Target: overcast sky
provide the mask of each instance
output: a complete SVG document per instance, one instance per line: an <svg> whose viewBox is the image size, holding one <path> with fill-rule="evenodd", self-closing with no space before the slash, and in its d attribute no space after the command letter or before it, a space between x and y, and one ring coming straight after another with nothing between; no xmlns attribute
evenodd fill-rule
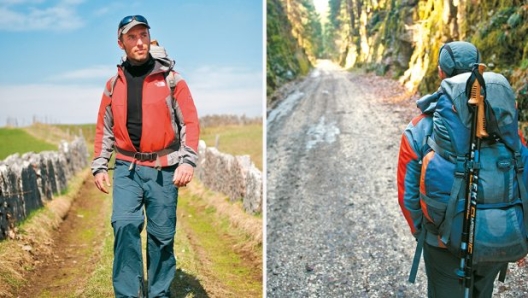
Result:
<svg viewBox="0 0 528 298"><path fill-rule="evenodd" d="M100 0L0 0L0 119L0 126L5 126L8 119L16 119L19 126L30 125L34 116L43 122L69 124L95 123L98 108L106 80L116 73L116 67L123 53L117 45L117 25L124 16L139 14L147 18L151 27L151 37L158 40L176 62L176 68L188 83L192 93L200 116L216 114L233 114L251 116L262 116L264 107L263 54L263 2L254 0L105 1Z"/></svg>

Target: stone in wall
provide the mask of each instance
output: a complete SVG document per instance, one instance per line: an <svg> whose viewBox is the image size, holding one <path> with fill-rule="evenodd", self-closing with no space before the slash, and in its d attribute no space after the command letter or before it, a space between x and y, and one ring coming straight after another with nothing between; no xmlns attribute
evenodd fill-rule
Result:
<svg viewBox="0 0 528 298"><path fill-rule="evenodd" d="M19 183L19 177L9 164L11 163L0 163L0 240L11 236L18 218L23 218L26 216L24 202L23 198L21 198ZM14 159L7 161L12 163Z"/></svg>
<svg viewBox="0 0 528 298"><path fill-rule="evenodd" d="M89 160L88 161L89 155L88 150L84 138L76 138L75 140L69 143L64 141L63 140L59 146L59 151L64 158L66 158L66 163L71 174L73 175L81 170L88 164Z"/></svg>
<svg viewBox="0 0 528 298"><path fill-rule="evenodd" d="M244 196L245 188L243 183L244 177L239 165L237 157L220 152L215 147L205 149L205 154L202 156L200 165L202 166L202 176L204 184L213 190L221 192L227 195L231 201L241 200Z"/></svg>
<svg viewBox="0 0 528 298"><path fill-rule="evenodd" d="M83 138L77 138L72 143L61 144L59 151L48 151L37 153L29 152L22 155L14 154L0 162L0 240L7 238L13 238L15 225L27 217L31 212L40 208L56 194L63 192L67 186L67 182L78 172L88 165L88 152Z"/></svg>
<svg viewBox="0 0 528 298"><path fill-rule="evenodd" d="M246 211L250 213L261 213L262 209L263 187L262 172L252 164L248 169L246 176L246 189L245 196L243 200L243 206Z"/></svg>
<svg viewBox="0 0 528 298"><path fill-rule="evenodd" d="M200 181L209 188L215 191L221 192L227 195L231 201L236 201L241 200L247 213L252 213L261 212L262 206L262 174L254 165L251 161L249 155L239 156L234 156L220 152L215 147L207 147L205 143L201 139L198 150L199 158L196 175Z"/></svg>
<svg viewBox="0 0 528 298"><path fill-rule="evenodd" d="M24 160L20 169L20 189L22 192L21 197L24 203L25 211L26 212L25 216L27 216L30 211L37 210L43 206L43 202L41 198L41 194L38 187L38 177L35 170L35 165L31 163L27 160Z"/></svg>

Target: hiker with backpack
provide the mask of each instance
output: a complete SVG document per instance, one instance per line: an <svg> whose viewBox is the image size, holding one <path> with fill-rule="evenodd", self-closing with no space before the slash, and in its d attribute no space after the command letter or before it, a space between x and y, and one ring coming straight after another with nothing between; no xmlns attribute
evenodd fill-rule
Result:
<svg viewBox="0 0 528 298"><path fill-rule="evenodd" d="M409 281L414 282L422 245L428 285L428 297L491 297L496 276L503 281L508 263L524 258L528 252L527 231L528 200L526 196L527 175L523 165L527 164L527 150L521 143L518 132L517 113L514 94L510 85L502 75L491 72L484 72L479 52L473 44L461 41L446 43L440 50L438 60L438 72L442 82L437 92L424 96L416 102L422 113L411 121L403 133L400 147L397 178L399 204L414 236L417 240L417 249ZM475 96L482 100L479 106L471 104ZM483 134L476 133L479 126L484 129Z"/></svg>
<svg viewBox="0 0 528 298"><path fill-rule="evenodd" d="M173 70L174 62L167 57L151 54L150 26L142 15L124 17L119 24L117 34L119 46L127 56L118 67L116 76L108 80L99 108L94 145L94 158L91 166L96 186L102 192L109 193L110 180L108 175L109 161L115 151L115 169L113 177L113 207L111 221L114 232L113 286L116 297L169 297L171 283L176 273L176 262L173 249L176 223L178 188L186 186L192 179L197 161L197 149L199 137L199 122L194 102L186 82ZM143 265L140 233L144 226L145 214L147 222L147 291L143 289Z"/></svg>

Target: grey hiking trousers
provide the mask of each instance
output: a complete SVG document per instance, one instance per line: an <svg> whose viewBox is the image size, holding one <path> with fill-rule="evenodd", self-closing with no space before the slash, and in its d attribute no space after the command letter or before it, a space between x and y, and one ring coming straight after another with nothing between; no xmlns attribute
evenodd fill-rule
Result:
<svg viewBox="0 0 528 298"><path fill-rule="evenodd" d="M453 298L464 297L464 287L460 284L459 277L455 274L460 265L460 259L451 253L446 249L432 246L424 242L423 254L428 282L428 298ZM494 282L505 263L486 263L478 264L474 269L474 277L473 298L485 298L492 297Z"/></svg>

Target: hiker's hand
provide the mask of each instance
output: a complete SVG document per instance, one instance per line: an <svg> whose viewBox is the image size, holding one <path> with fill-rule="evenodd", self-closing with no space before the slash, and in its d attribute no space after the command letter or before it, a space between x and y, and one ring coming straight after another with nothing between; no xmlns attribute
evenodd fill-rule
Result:
<svg viewBox="0 0 528 298"><path fill-rule="evenodd" d="M94 177L94 181L97 188L101 191L107 194L109 193L108 188L107 190L106 186L110 187L111 186L108 173L105 171L104 171L97 173Z"/></svg>
<svg viewBox="0 0 528 298"><path fill-rule="evenodd" d="M185 186L192 180L194 171L194 167L188 164L183 163L176 168L173 178L173 182L175 186L179 187L183 187Z"/></svg>

